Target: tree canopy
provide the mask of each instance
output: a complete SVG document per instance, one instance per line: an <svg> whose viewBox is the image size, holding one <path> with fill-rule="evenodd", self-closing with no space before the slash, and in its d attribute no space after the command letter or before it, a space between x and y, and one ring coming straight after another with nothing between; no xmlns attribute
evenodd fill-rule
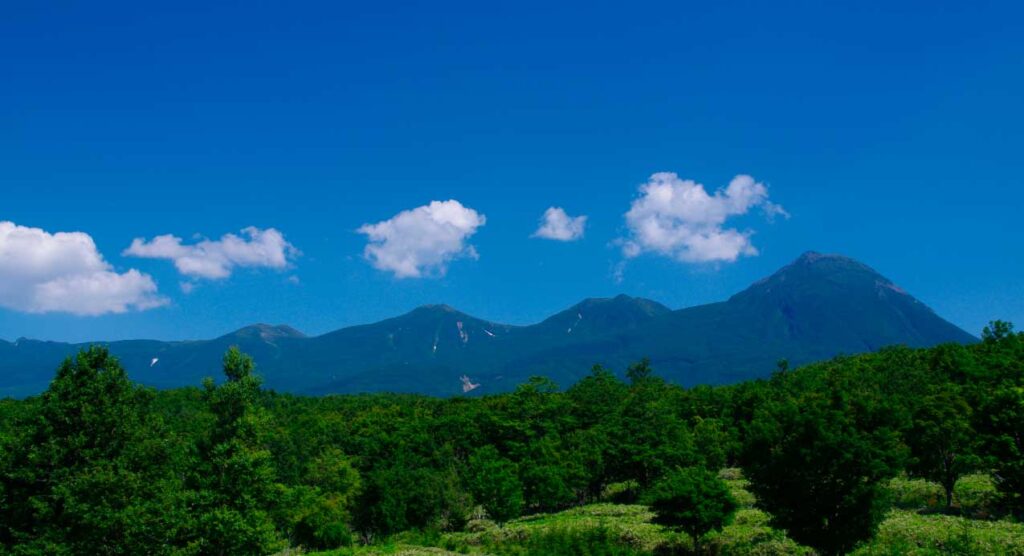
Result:
<svg viewBox="0 0 1024 556"><path fill-rule="evenodd" d="M24 400L0 400L0 554L267 554L290 548L329 549L407 531L460 531L485 516L500 522L526 514L555 511L603 499L649 501L660 522L699 539L727 522L734 506L715 473L724 466L741 466L759 506L792 538L827 554L847 552L872 536L887 507L885 482L901 473L941 483L951 512L956 510L955 484L965 472L989 472L998 492L997 513L1024 516L1024 337L1005 322L988 326L980 343L920 349L895 347L792 369L782 364L770 378L728 386L681 388L659 378L654 364L643 360L619 374L600 366L564 391L551 381L537 376L507 394L448 398L387 394L311 397L279 394L262 388L253 360L234 348L224 355L223 376L194 388L155 391L132 383L116 359L101 347L89 348L61 364L44 394Z"/></svg>

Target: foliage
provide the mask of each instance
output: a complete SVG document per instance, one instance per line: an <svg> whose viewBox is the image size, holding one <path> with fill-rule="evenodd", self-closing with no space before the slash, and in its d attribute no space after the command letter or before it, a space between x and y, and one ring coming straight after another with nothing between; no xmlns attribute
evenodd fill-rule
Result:
<svg viewBox="0 0 1024 556"><path fill-rule="evenodd" d="M198 526L202 552L222 554L266 554L285 546L273 521L272 514L281 489L276 482L271 453L267 447L268 414L258 403L260 392L260 379L253 374L253 360L233 347L224 356L224 373L227 380L218 386L209 378L204 383L204 401L215 419L213 428L199 443L201 465L194 484L199 492L199 508Z"/></svg>
<svg viewBox="0 0 1024 556"><path fill-rule="evenodd" d="M500 456L493 446L485 446L475 452L469 460L467 485L475 500L483 506L489 516L497 521L502 522L518 516L523 506L522 485L517 477L515 465L507 459Z"/></svg>
<svg viewBox="0 0 1024 556"><path fill-rule="evenodd" d="M948 509L952 504L955 484L960 477L978 468L980 459L973 452L976 436L970 422L972 410L965 400L950 387L940 392L925 398L913 416L911 428L906 438L912 454L908 469L912 474L939 483L945 491L945 504Z"/></svg>
<svg viewBox="0 0 1024 556"><path fill-rule="evenodd" d="M223 382L158 392L135 386L104 348L90 348L62 365L46 393L26 400L0 400L0 554L259 554L330 549L338 554L409 553L516 554L526 552L647 554L695 550L693 539L659 526L650 507L630 504L646 493L669 503L658 511L700 535L703 550L717 554L806 554L811 547L825 554L858 549L868 554L1009 551L1022 526L997 519L1024 518L1024 339L1006 323L992 323L980 343L920 349L897 347L778 372L771 379L721 387L680 388L659 378L650 362L637 363L622 376L600 366L563 393L552 381L536 376L506 395L445 398L393 394L305 397L263 390L251 359L235 349L225 354ZM715 513L689 502L724 501L723 492L739 506L732 521L716 529ZM927 514L945 510L948 501L960 517Z"/></svg>
<svg viewBox="0 0 1024 556"><path fill-rule="evenodd" d="M794 539L827 554L843 554L874 534L888 507L882 482L896 474L901 454L897 436L879 420L878 409L863 399L853 400L833 385L831 390L801 392L794 396L785 396L765 407L751 426L744 454L744 467L760 507L771 514L775 525L788 531ZM864 427L857 420L874 423L873 427Z"/></svg>
<svg viewBox="0 0 1024 556"><path fill-rule="evenodd" d="M718 531L729 522L737 508L737 504L725 483L714 473L700 467L689 467L672 472L655 484L647 496L647 501L656 515L655 522L673 529L678 529L688 534L699 549L701 537L714 530Z"/></svg>
<svg viewBox="0 0 1024 556"><path fill-rule="evenodd" d="M0 542L27 554L103 554L149 552L170 553L191 521L183 506L186 496L172 466L175 460L175 447L156 416L146 411L154 394L131 383L116 359L101 347L93 347L64 362L32 413L19 419L12 436L5 440L0 510Z"/></svg>
<svg viewBox="0 0 1024 556"><path fill-rule="evenodd" d="M893 511L882 524L876 539L852 553L858 556L935 555L954 555L973 556L979 554L998 554L1010 556L1024 556L1024 525L1000 521L971 520L944 515L922 515L905 511Z"/></svg>

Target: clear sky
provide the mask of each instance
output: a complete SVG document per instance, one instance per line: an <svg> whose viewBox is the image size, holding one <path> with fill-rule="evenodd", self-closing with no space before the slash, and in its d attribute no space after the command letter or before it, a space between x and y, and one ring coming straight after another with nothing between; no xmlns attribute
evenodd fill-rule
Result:
<svg viewBox="0 0 1024 556"><path fill-rule="evenodd" d="M446 303L482 318L513 323L531 323L587 297L624 293L653 298L675 308L722 300L809 250L847 254L871 265L950 320L975 334L991 318L1024 322L1024 248L1020 239L1024 189L1024 6L1019 2L772 2L568 3L202 2L198 3L18 2L0 8L0 217L0 339L209 338L254 322L288 323L310 334L393 316L425 303Z"/></svg>

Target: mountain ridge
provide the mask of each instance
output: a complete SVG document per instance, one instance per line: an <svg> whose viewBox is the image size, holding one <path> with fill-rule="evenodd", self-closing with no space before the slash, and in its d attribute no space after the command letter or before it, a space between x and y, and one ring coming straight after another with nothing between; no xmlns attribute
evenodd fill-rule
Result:
<svg viewBox="0 0 1024 556"><path fill-rule="evenodd" d="M507 390L534 374L546 374L565 386L587 374L592 365L600 363L620 372L631 362L648 356L661 376L684 385L734 382L771 373L778 358L796 364L898 344L921 348L945 342L971 343L977 339L937 315L934 311L869 266L845 256L810 251L724 301L674 310L656 301L622 294L606 298L587 298L536 323L521 326L498 323L464 313L447 304L423 305L396 317L309 336L287 325L253 324L210 340L167 342L140 340L92 342L109 346L136 381L158 387L197 385L204 376L219 376L220 357L229 346L236 345L253 356L268 386L283 391L319 394L386 390L446 395L460 392L460 376L467 375L482 385L474 393ZM25 396L44 390L58 362L88 343L74 344L21 339L0 344L0 395Z"/></svg>

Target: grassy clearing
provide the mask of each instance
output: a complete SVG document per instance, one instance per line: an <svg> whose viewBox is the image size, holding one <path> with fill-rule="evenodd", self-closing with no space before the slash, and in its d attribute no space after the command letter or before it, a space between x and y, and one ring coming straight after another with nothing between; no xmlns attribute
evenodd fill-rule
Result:
<svg viewBox="0 0 1024 556"><path fill-rule="evenodd" d="M883 523L877 536L870 544L854 552L858 556L903 555L961 555L994 554L1012 556L1024 556L1024 524L996 521L977 520L945 515L924 515L904 510L894 510Z"/></svg>
<svg viewBox="0 0 1024 556"><path fill-rule="evenodd" d="M972 474L959 479L954 489L952 511L967 516L982 519L991 517L994 513L994 508L997 492L990 476L983 474ZM898 477L890 481L889 488L892 494L894 507L901 509L924 512L940 512L945 510L945 498L944 491L940 485L920 479L912 479L905 477Z"/></svg>
<svg viewBox="0 0 1024 556"><path fill-rule="evenodd" d="M487 520L472 520L463 533L405 533L394 536L381 544L324 552L320 556L429 556L467 554L479 556L524 556L538 554L549 556L651 556L668 547L676 547L685 552L693 548L687 537L667 531L651 522L653 514L645 505L606 503L588 505L556 513L530 515L499 525ZM976 519L933 513L944 505L941 487L924 481L899 478L891 483L895 507L873 541L853 553L858 556L915 555L919 556L992 554L1024 556L1024 524ZM760 556L813 555L812 550L797 543L769 525L769 515L754 507L755 499L747 489L747 482L737 470L724 470L722 475L740 506L732 522L721 531L708 535L704 543L710 554ZM994 490L990 479L983 475L971 475L957 484L955 506L967 515L984 515L990 507Z"/></svg>

